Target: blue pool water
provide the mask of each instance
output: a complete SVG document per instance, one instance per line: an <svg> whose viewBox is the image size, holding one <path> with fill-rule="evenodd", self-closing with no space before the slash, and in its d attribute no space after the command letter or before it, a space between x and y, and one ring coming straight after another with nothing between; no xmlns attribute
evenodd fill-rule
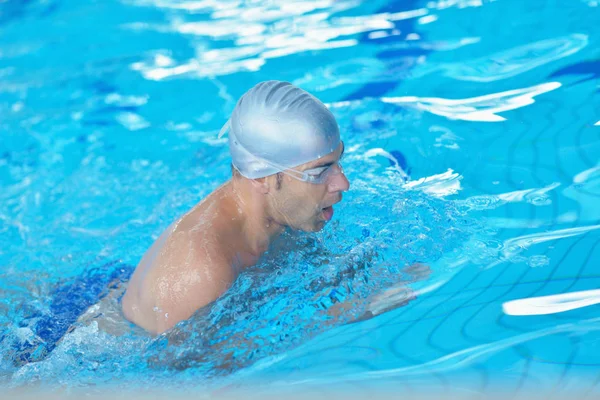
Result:
<svg viewBox="0 0 600 400"><path fill-rule="evenodd" d="M512 395L537 390L566 394L574 389L591 398L598 395L600 352L600 148L600 2L593 0L523 1L519 0L261 1L106 0L98 1L0 1L0 384L6 388L39 387L95 393L110 387L159 388L218 394L250 391L255 396L307 393L330 394L345 390L364 395L375 392L415 394L427 389L468 394L502 390ZM257 82L269 79L290 80L326 102L337 117L346 146L345 169L352 186L326 230L312 235L287 233L257 266L246 271L223 298L156 339L123 321L117 304L133 267L154 239L173 221L227 179L231 168L225 139L216 136L241 94Z"/></svg>

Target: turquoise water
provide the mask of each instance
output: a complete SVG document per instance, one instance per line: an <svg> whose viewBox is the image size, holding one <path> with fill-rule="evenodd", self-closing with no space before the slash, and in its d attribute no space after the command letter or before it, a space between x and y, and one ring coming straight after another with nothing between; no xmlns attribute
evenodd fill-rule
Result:
<svg viewBox="0 0 600 400"><path fill-rule="evenodd" d="M562 394L577 389L592 397L598 394L600 271L600 54L600 4L594 0L546 1L495 0L318 1L314 2L129 0L115 1L9 1L0 2L0 384L11 389L36 385L96 392L110 385L170 388L217 393L251 389L255 396L304 392L369 394L377 390L414 394L433 387L460 393L487 392L500 387L511 394L543 389ZM168 225L230 176L227 142L216 137L240 95L257 82L269 79L289 80L326 101L337 118L347 147L344 167L352 186L326 230L314 235L286 235L280 249L272 249L256 267L246 271L224 297L164 335L153 339L124 322L118 312L118 294L143 252ZM366 306L376 317L362 320ZM405 268L418 261L429 268Z"/></svg>

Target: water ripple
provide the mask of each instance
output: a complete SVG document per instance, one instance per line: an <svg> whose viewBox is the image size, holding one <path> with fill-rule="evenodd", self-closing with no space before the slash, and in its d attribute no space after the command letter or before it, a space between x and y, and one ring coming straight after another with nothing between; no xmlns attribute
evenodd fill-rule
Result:
<svg viewBox="0 0 600 400"><path fill-rule="evenodd" d="M461 189L460 181L463 177L449 168L445 173L434 175L405 183L403 186L405 189L418 190L433 196L442 197L458 193Z"/></svg>
<svg viewBox="0 0 600 400"><path fill-rule="evenodd" d="M459 80L482 82L489 82L508 78L526 72L535 68L571 55L576 53L585 47L588 43L588 36L581 34L573 34L565 37L540 41L508 50L499 52L476 59L438 66L446 76Z"/></svg>
<svg viewBox="0 0 600 400"><path fill-rule="evenodd" d="M145 60L133 63L131 68L142 73L146 79L160 80L175 76L191 78L226 75L241 71L258 71L268 59L277 58L308 51L357 46L359 41L349 36L385 29L392 29L397 21L421 17L428 14L428 10L423 8L407 11L347 17L331 17L335 13L357 7L357 3L353 1L336 1L327 0L310 3L275 4L271 2L248 3L242 11L228 6L224 8L212 1L187 4L153 1L136 3L140 5L152 5L179 10L203 11L210 16L211 21L187 21L184 15L175 15L169 25L159 25L142 22L125 24L124 28L139 31L148 30L216 40L233 42L232 44L211 48L203 41L196 45L196 56L183 62L174 61L167 50L157 51Z"/></svg>
<svg viewBox="0 0 600 400"><path fill-rule="evenodd" d="M581 171L573 177L573 183L563 190L564 196L575 201L579 204L579 211L578 216L581 221L597 221L600 217L600 210L598 207L598 202L600 198L600 165Z"/></svg>
<svg viewBox="0 0 600 400"><path fill-rule="evenodd" d="M589 290L583 291L564 293L553 295L520 299L507 302L502 305L504 313L515 316L538 315L545 315L569 311L597 304L600 304L600 290Z"/></svg>
<svg viewBox="0 0 600 400"><path fill-rule="evenodd" d="M519 345L537 340L548 336L568 333L587 332L600 330L600 318L592 318L575 323L563 324L530 332L483 344L464 349L424 363L399 368L369 371L339 376L334 373L324 377L289 380L274 385L314 385L325 384L329 385L341 382L362 382L394 378L396 380L403 378L418 376L429 377L433 374L442 373L465 368L502 351Z"/></svg>
<svg viewBox="0 0 600 400"><path fill-rule="evenodd" d="M490 264L487 268L491 268L508 260L515 259L519 259L517 255L531 246L536 244L582 235L600 229L600 225L591 225L589 226L582 226L551 231L540 232L517 237L506 240L504 243L502 251L502 258Z"/></svg>
<svg viewBox="0 0 600 400"><path fill-rule="evenodd" d="M481 96L463 99L452 99L425 97L408 96L400 97L384 97L380 100L387 103L412 107L451 119L471 121L493 122L506 121L504 117L497 115L497 113L517 109L534 103L534 97L555 90L562 85L558 82L547 82L539 85Z"/></svg>

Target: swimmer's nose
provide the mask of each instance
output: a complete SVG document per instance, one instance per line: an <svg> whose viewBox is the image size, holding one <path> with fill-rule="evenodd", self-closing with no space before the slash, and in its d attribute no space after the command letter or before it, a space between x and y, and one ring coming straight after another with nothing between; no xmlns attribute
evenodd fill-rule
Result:
<svg viewBox="0 0 600 400"><path fill-rule="evenodd" d="M342 169L341 173L335 175L329 184L328 188L329 192L344 192L349 190L350 183Z"/></svg>

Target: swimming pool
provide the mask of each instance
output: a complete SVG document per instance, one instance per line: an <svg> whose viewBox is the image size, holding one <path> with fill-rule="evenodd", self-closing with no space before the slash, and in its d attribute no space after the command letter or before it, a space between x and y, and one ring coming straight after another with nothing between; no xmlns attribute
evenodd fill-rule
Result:
<svg viewBox="0 0 600 400"><path fill-rule="evenodd" d="M600 119L599 2L592 0L530 2L515 0L364 1L328 0L310 2L133 0L8 2L0 2L0 327L0 382L4 388L44 387L97 393L111 387L184 389L189 392L227 393L251 390L252 395L351 392L362 396L376 391L415 394L432 389L467 394L502 390L510 394L542 390L564 395L575 389L592 397L598 393L600 260ZM345 168L352 187L324 232L290 237L293 248L271 254L242 276L223 298L161 337L151 338L122 321L118 311L118 295L143 252L169 223L230 177L227 141L216 137L240 95L255 83L269 79L290 80L325 101L337 117L346 146ZM355 322L363 305L372 302L376 317ZM334 308L342 301L357 306L347 311ZM404 268L416 262L428 265L430 270Z"/></svg>

